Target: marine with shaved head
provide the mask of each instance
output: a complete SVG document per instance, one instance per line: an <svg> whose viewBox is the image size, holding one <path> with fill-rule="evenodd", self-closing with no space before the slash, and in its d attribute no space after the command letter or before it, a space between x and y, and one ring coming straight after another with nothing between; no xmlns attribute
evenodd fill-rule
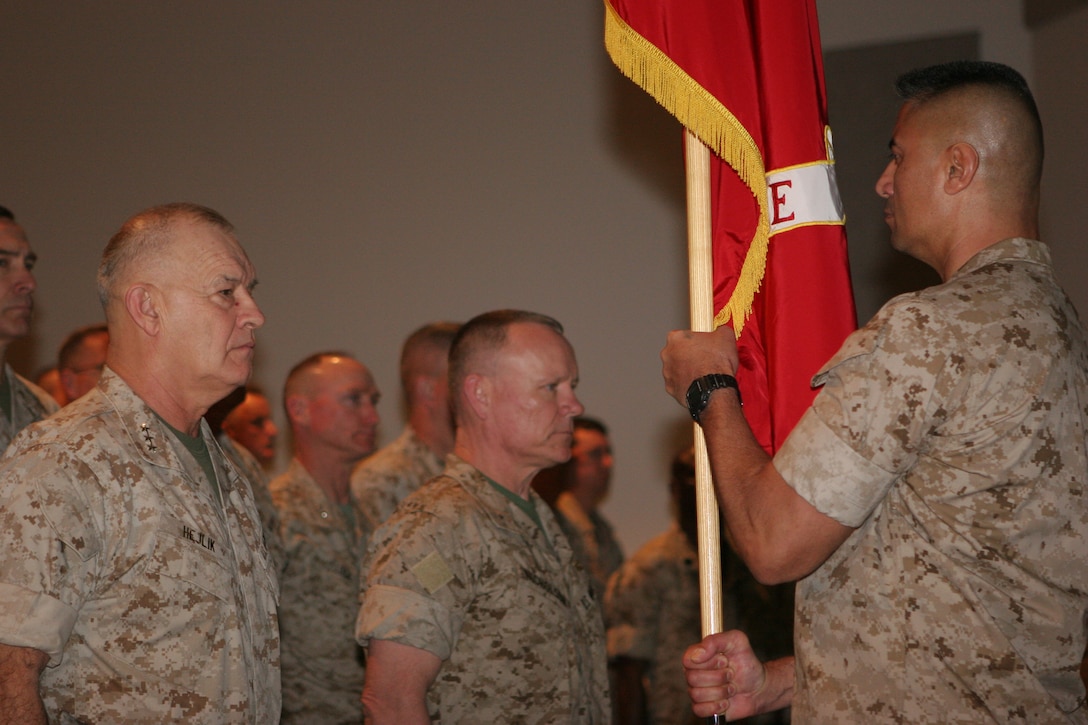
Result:
<svg viewBox="0 0 1088 725"><path fill-rule="evenodd" d="M270 491L279 515L281 537L286 551L286 564L281 576L280 623L282 642L283 725L362 724L363 712L359 701L364 679L363 655L353 638L360 574L360 534L350 489L350 475L356 463L374 450L380 393L368 368L344 352L328 351L312 354L291 369L284 384L284 402L294 444L294 456L287 470L271 482Z"/></svg>
<svg viewBox="0 0 1088 725"><path fill-rule="evenodd" d="M366 680L362 696L367 725L426 725L430 723L602 724L610 722L610 702L603 623L590 581L548 505L530 487L536 473L570 458L573 419L584 411L575 391L579 378L574 351L556 320L541 314L517 310L498 310L475 316L461 327L452 342L448 360L450 398L456 422L455 442L442 473L408 496L371 538L356 628L357 641L368 649Z"/></svg>
<svg viewBox="0 0 1088 725"><path fill-rule="evenodd" d="M773 460L755 443L734 392L707 392L703 375L737 373L737 354L732 330L672 333L662 354L667 391L688 407L706 434L714 479L731 542L758 578L767 583L797 580L796 659L759 663L741 632L713 634L684 655L695 712L703 716L725 711L730 720L792 704L794 722L1088 723L1084 686L1078 675L1088 624L1088 344L1076 311L1055 279L1048 249L1037 239L1043 145L1041 123L1028 85L1016 71L994 62L956 62L910 72L896 86L903 100L890 145L891 159L877 183L894 247L934 267L943 283L890 300L812 379L820 393Z"/></svg>

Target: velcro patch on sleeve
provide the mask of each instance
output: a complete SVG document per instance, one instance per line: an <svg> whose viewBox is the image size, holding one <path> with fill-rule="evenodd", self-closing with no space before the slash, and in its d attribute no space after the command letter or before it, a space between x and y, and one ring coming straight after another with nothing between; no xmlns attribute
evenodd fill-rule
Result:
<svg viewBox="0 0 1088 725"><path fill-rule="evenodd" d="M433 552L412 567L411 571L418 581L432 595L454 579L453 573L441 555L437 552Z"/></svg>

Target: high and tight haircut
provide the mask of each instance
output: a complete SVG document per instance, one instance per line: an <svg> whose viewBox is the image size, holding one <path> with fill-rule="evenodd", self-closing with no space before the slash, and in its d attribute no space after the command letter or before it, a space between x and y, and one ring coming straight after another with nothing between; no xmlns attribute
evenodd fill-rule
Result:
<svg viewBox="0 0 1088 725"><path fill-rule="evenodd" d="M895 90L902 100L922 104L953 91L973 86L995 91L1017 102L1030 120L1037 145L1040 168L1044 152L1043 130L1041 120L1035 100L1026 80L1018 71L1001 63L973 60L962 60L915 69L902 74L895 82Z"/></svg>
<svg viewBox="0 0 1088 725"><path fill-rule="evenodd" d="M564 332L563 326L552 317L538 313L520 310L502 309L480 314L465 323L456 334L452 343L449 356L449 380L450 400L456 418L459 413L459 396L463 381L470 374L469 365L472 359L483 353L500 350L507 340L507 331L512 324L526 323L542 325L562 336Z"/></svg>
<svg viewBox="0 0 1088 725"><path fill-rule="evenodd" d="M225 217L215 210L194 203L179 202L152 207L140 212L125 222L109 241L104 251L97 273L97 290L103 309L108 307L109 299L115 285L121 280L132 263L144 256L160 252L172 238L170 231L176 221L184 219L199 221L209 224L228 234L233 234L235 228Z"/></svg>
<svg viewBox="0 0 1088 725"><path fill-rule="evenodd" d="M318 366L327 359L334 358L343 358L355 360L354 356L347 352L339 350L328 350L314 353L306 357L291 368L285 380L283 397L285 407L289 396L297 393L298 381L307 373Z"/></svg>
<svg viewBox="0 0 1088 725"><path fill-rule="evenodd" d="M0 218L9 220L13 222L15 221L15 216L11 210L4 206L0 205Z"/></svg>
<svg viewBox="0 0 1088 725"><path fill-rule="evenodd" d="M59 349L57 366L59 370L71 369L72 360L83 344L85 340L95 335L104 334L108 335L108 326L103 322L82 327L75 330L68 335Z"/></svg>
<svg viewBox="0 0 1088 725"><path fill-rule="evenodd" d="M411 333L402 346L399 364L399 375L406 399L411 403L411 380L422 354L432 350L448 358L449 351L457 334L461 327L460 323L445 321L428 323Z"/></svg>
<svg viewBox="0 0 1088 725"><path fill-rule="evenodd" d="M581 430L588 430L597 432L606 437L609 435L607 427L603 422L598 419L588 416L577 416L572 421L574 431Z"/></svg>

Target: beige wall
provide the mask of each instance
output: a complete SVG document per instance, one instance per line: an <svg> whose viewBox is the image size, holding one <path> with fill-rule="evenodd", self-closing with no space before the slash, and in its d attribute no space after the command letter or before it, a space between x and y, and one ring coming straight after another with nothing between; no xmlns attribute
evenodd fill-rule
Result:
<svg viewBox="0 0 1088 725"><path fill-rule="evenodd" d="M1085 171L1088 167L1088 146L1085 142L1085 133L1088 128L1088 94L1084 89L1084 79L1088 77L1088 48L1085 43L1088 32L1088 7L1083 7L1040 26L1035 32L1033 62L1036 69L1035 90L1045 125L1046 155L1043 187L1042 236L1051 246L1059 278L1072 297L1083 321L1088 321L1088 246L1085 239L1088 220L1088 184L1085 180Z"/></svg>
<svg viewBox="0 0 1088 725"><path fill-rule="evenodd" d="M611 66L602 50L602 7L595 1L416 3L239 0L73 2L0 0L0 95L0 202L16 210L39 254L39 309L34 338L13 351L24 370L48 361L69 329L101 318L93 294L93 268L107 238L128 214L154 203L182 199L213 205L234 221L262 279L257 295L269 320L261 334L256 380L275 394L291 364L319 348L348 348L371 366L386 395L381 405L385 441L402 426L394 373L400 341L412 328L434 318L463 319L489 308L516 306L552 313L565 323L581 363L581 394L589 410L612 425L617 452L616 491L606 507L629 552L666 524L666 460L689 429L685 412L662 393L658 355L666 330L687 325L680 134L677 124ZM1033 56L1013 1L921 2L907 14L897 2L828 0L819 5L828 48L977 30L984 56L1026 66L1050 61Z"/></svg>
<svg viewBox="0 0 1088 725"><path fill-rule="evenodd" d="M1031 38L1028 30L1023 24L1022 0L914 0L907 4L894 0L817 0L824 50L832 50L847 47L899 42L928 37L979 33L981 58L1012 65L1030 79L1032 74Z"/></svg>

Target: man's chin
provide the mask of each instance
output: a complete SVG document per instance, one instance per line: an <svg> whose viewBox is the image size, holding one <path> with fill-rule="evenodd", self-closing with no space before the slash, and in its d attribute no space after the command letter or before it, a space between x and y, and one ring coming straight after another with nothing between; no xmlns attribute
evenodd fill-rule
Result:
<svg viewBox="0 0 1088 725"><path fill-rule="evenodd" d="M26 337L30 332L30 315L19 316L9 317L0 326L0 339L10 341L16 340Z"/></svg>
<svg viewBox="0 0 1088 725"><path fill-rule="evenodd" d="M892 228L890 236L890 245L892 249L898 252L912 256L910 252L910 242Z"/></svg>
<svg viewBox="0 0 1088 725"><path fill-rule="evenodd" d="M571 459L571 452L568 446L565 449L559 450L552 453L548 467L565 463Z"/></svg>
<svg viewBox="0 0 1088 725"><path fill-rule="evenodd" d="M233 392L238 388L246 384L250 377L252 370L252 365L247 362L245 365L239 365L235 366L221 377L221 382L226 389L225 396Z"/></svg>
<svg viewBox="0 0 1088 725"><path fill-rule="evenodd" d="M376 440L376 435L357 438L354 442L357 450L363 458L373 454L377 447Z"/></svg>

